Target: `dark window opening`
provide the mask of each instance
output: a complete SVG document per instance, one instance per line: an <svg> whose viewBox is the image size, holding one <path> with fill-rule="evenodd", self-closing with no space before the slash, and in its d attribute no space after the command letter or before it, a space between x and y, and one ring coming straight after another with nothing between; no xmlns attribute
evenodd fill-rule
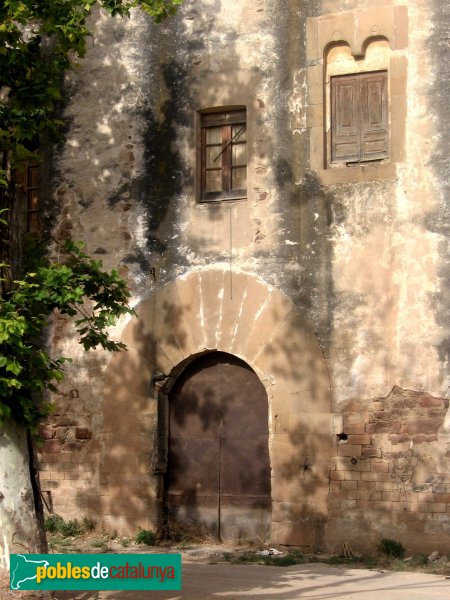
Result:
<svg viewBox="0 0 450 600"><path fill-rule="evenodd" d="M348 164L371 161L379 161L389 157L388 92L387 70L377 72L363 73L331 77L331 162Z"/></svg>
<svg viewBox="0 0 450 600"><path fill-rule="evenodd" d="M246 109L242 109L213 113L201 113L201 201L218 201L226 199L232 199L247 198L247 146L246 123Z"/></svg>
<svg viewBox="0 0 450 600"><path fill-rule="evenodd" d="M38 234L40 230L39 205L39 195L40 177L39 166L36 164L32 164L27 166L24 184L24 189L26 197L27 207L27 232L29 233Z"/></svg>
<svg viewBox="0 0 450 600"><path fill-rule="evenodd" d="M20 212L23 216L24 222L23 232L35 235L39 235L41 229L40 214L40 170L39 163L35 162L29 162L22 165L13 172L12 181L15 197L22 207Z"/></svg>

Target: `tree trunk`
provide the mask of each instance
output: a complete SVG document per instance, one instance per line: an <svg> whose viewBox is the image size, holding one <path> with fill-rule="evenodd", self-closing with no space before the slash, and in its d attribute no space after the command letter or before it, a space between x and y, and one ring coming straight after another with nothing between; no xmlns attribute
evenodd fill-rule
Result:
<svg viewBox="0 0 450 600"><path fill-rule="evenodd" d="M47 553L46 537L43 527L43 519L38 482L35 473L35 462L32 453L30 457L29 441L25 429L11 421L7 421L0 431L0 571L9 572L10 563L9 558L10 553Z"/></svg>

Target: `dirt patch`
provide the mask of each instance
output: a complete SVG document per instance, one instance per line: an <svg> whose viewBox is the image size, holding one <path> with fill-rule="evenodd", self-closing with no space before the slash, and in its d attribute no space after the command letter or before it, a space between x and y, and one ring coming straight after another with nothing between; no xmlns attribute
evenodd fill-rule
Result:
<svg viewBox="0 0 450 600"><path fill-rule="evenodd" d="M49 593L43 593L39 592L27 591L10 590L9 577L4 574L0 573L0 600L50 600L50 596Z"/></svg>
<svg viewBox="0 0 450 600"><path fill-rule="evenodd" d="M444 561L428 562L426 556L408 557L404 560L387 557L369 557L355 556L347 557L323 554L307 555L290 547L278 547L281 553L267 554L267 550L260 547L208 542L198 543L163 543L153 546L137 545L133 538L115 537L98 531L80 536L74 537L64 537L59 534L49 534L49 547L51 553L100 553L131 554L172 553L182 554L183 564L188 566L215 565L227 563L231 565L264 565L268 567L289 567L295 565L311 565L311 569L320 563L345 569L369 569L374 572L385 573L392 571L411 571L450 576L450 562ZM9 578L0 574L0 600L48 600L49 596L44 596L37 592L27 591L9 591Z"/></svg>

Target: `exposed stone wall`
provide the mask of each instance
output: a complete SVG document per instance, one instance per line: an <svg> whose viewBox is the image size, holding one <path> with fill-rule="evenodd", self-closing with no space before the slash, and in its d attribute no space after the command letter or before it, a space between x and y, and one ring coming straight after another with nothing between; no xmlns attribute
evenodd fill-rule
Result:
<svg viewBox="0 0 450 600"><path fill-rule="evenodd" d="M40 434L44 441L40 449L41 457L41 482L46 509L57 510L63 504L65 513L74 518L79 516L80 512L98 515L98 501L100 490L99 466L101 445L99 443L99 413L101 407L93 411L85 407L76 388L62 392L56 400L56 408L50 420L40 428Z"/></svg>
<svg viewBox="0 0 450 600"><path fill-rule="evenodd" d="M338 419L342 424L342 429L337 435L337 456L333 460L330 475L330 519L327 529L327 543L336 548L345 541L358 551L364 551L368 544L375 547L381 537L400 538L409 551L423 552L432 547L446 552L450 524L448 518L450 507L450 449L448 437L441 434L450 401L423 393L395 387L386 398L376 398L370 401L352 401L345 405Z"/></svg>

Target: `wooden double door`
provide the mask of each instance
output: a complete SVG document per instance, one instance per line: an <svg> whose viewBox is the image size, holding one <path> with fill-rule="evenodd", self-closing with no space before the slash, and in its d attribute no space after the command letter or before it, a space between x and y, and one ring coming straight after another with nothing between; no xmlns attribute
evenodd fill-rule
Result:
<svg viewBox="0 0 450 600"><path fill-rule="evenodd" d="M206 528L220 539L234 540L266 537L270 526L271 504L270 464L268 446L268 403L264 386L251 368L237 357L221 352L213 352L197 359L189 365L179 378L169 396L169 436L168 469L166 479L166 495L169 524L199 525Z"/></svg>

